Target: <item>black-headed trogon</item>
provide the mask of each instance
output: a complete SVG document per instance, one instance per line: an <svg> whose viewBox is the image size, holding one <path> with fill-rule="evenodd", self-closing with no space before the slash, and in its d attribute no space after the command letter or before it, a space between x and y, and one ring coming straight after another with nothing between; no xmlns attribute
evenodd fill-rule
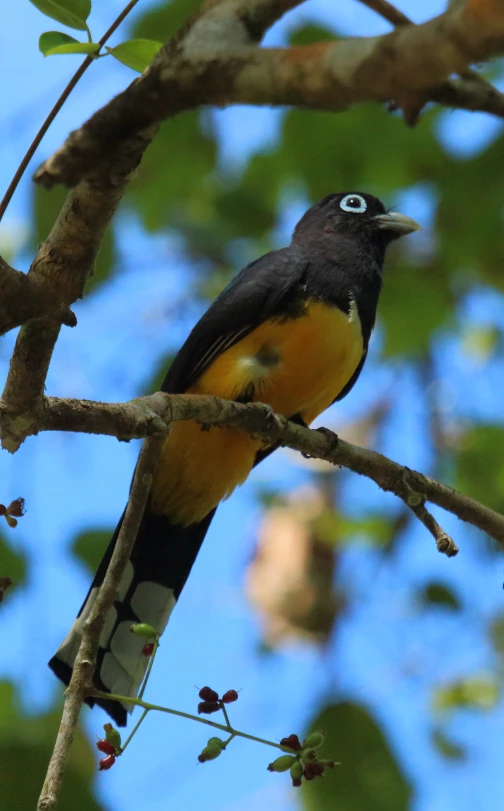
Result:
<svg viewBox="0 0 504 811"><path fill-rule="evenodd" d="M308 425L334 401L342 399L355 384L365 361L382 283L382 269L387 245L393 240L420 228L412 219L394 212L387 212L378 198L359 192L331 194L309 209L297 224L289 247L269 253L245 267L203 315L178 353L162 385L162 392L208 394L228 399L268 403L278 414ZM162 633L189 574L218 504L243 483L254 465L270 451L260 440L236 429L211 428L203 431L195 421L175 422L165 443L155 473L148 505L114 605L107 616L101 638L94 684L102 691L135 697L142 681L148 660L142 652L145 641L129 632L133 622L146 622ZM120 527L120 521L72 630L49 663L58 677L68 684L80 640L81 628L104 577ZM125 725L129 708L113 700L89 699L103 706L119 725Z"/></svg>

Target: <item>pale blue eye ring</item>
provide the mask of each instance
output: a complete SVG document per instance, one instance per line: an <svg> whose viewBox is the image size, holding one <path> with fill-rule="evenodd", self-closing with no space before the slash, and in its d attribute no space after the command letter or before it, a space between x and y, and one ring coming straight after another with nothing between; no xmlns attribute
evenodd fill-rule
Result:
<svg viewBox="0 0 504 811"><path fill-rule="evenodd" d="M367 208L366 200L360 195L354 193L346 195L340 202L340 208L344 211L350 213L361 214L365 212Z"/></svg>

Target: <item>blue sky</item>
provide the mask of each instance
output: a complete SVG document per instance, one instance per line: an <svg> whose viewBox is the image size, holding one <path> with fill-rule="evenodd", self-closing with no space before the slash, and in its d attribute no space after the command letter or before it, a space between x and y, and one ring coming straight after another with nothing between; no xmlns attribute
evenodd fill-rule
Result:
<svg viewBox="0 0 504 811"><path fill-rule="evenodd" d="M308 646L294 645L271 657L259 657L260 623L243 594L243 574L253 552L260 514L255 497L258 486L295 487L307 480L307 470L278 453L253 473L249 482L220 509L165 636L148 691L149 699L192 712L198 699L194 685L210 684L219 690L243 688L231 718L237 727L273 740L301 728L327 696L354 697L369 706L383 724L396 753L415 786L414 811L492 810L504 787L501 755L504 712L501 705L490 714L459 713L448 725L448 731L469 748L470 760L461 766L441 760L429 744L431 686L465 673L483 672L495 664L484 632L486 620L502 606L502 567L493 556L481 556L482 536L444 515L443 524L464 549L454 563L437 554L421 525L415 526L388 562L359 542L345 551L339 576L352 596L352 607L326 660ZM46 708L60 692L45 663L68 629L87 589L89 575L68 553L68 545L79 530L113 526L123 507L138 448L106 438L50 434L28 440L14 457L0 453L1 497L26 496L28 513L10 539L31 557L28 585L11 596L1 618L9 640L8 653L0 649L0 674L17 680L26 710ZM124 273L75 307L79 328L62 332L46 383L49 394L122 401L139 393L165 352L181 343L198 313L195 307L181 320L166 318L165 304L184 293L185 262L176 239L145 235L131 217L121 216L118 226ZM208 737L204 727L154 714L117 767L97 777L97 792L109 809L157 811L170 807L211 811L252 810L265 803L277 811L296 809L296 799L286 780L265 770L271 754L264 748L240 740L217 762L197 768L196 757ZM0 192L4 188L47 111L78 64L78 58L42 58L37 49L38 34L55 26L26 1L0 6L0 68L4 116L0 146ZM425 437L425 402L419 380L407 366L382 362L378 329L367 370L357 390L323 420L337 427L366 411L367 405L399 386L400 390L380 448L406 465L428 469L432 464ZM436 343L435 360L442 384L454 392L450 420L502 419L496 391L502 390L502 361L470 367L457 339L447 334ZM130 71L110 59L92 67L44 141L32 168L62 143L63 137L134 77ZM238 108L215 114L221 162L239 166L252 151L275 137L279 112ZM268 34L267 44L281 44L286 31L303 17L336 25L341 31L374 34L388 30L387 24L356 2L319 2L306 3ZM501 129L486 116L448 112L439 131L442 142L464 156L481 147ZM465 601L464 619L422 613L411 599L412 589L430 579L443 580ZM0 227L0 245L21 249L28 227L31 181L26 177ZM342 474L345 504L355 513L380 506L395 512L397 503L370 483ZM503 324L502 300L484 289L461 306L473 324ZM94 9L90 25L99 37L123 4L110 0ZM430 202L418 190L405 196L407 213L428 220ZM278 240L285 241L298 212L287 209L279 219ZM9 334L0 345L0 372L3 379L15 336ZM100 713L85 711L85 725L94 737L105 720ZM421 4L424 19L442 10L440 1ZM400 7L418 20L418 3L407 2ZM21 252L17 266L26 269L30 256ZM152 752L146 750L146 738L156 743Z"/></svg>

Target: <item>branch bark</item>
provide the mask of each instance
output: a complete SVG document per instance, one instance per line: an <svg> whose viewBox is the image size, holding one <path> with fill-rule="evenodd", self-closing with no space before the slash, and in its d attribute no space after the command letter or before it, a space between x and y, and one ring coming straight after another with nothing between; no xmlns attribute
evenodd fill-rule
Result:
<svg viewBox="0 0 504 811"><path fill-rule="evenodd" d="M34 278L12 268L0 257L0 336L34 318L53 313L61 321L69 326L74 326L76 322L75 317L68 308L62 306L55 301L51 291L38 284Z"/></svg>
<svg viewBox="0 0 504 811"><path fill-rule="evenodd" d="M144 74L70 136L65 143L36 173L35 181L47 187L60 183L72 186L113 155L118 146L137 132L183 110L203 105L249 104L279 106L291 105L336 111L341 111L363 101L392 102L404 109L408 120L413 121L418 111L429 99L474 110L479 108L504 118L504 97L491 86L477 79L447 81L451 74L464 72L472 62L485 61L504 52L504 20L498 0L472 0L420 25L401 25L394 31L381 37L349 38L333 42L282 49L256 48L255 38L276 15L260 14L257 10L268 5L277 11L298 4L294 2L250 4L260 20L256 33L242 0L220 0L209 5L181 34L163 47Z"/></svg>
<svg viewBox="0 0 504 811"><path fill-rule="evenodd" d="M103 171L91 176L70 192L51 232L41 247L27 275L21 280L17 277L16 285L38 292L42 302L51 302L40 314L44 317L27 322L19 333L2 397L9 410L9 422L0 428L0 436L4 449L14 452L29 433L37 427L37 414L41 405L47 371L62 323L76 325L69 308L83 293L86 282L93 272L93 266L106 228L114 214L130 177L156 130L152 129L140 133L122 145L112 164ZM21 305L12 310L19 321Z"/></svg>
<svg viewBox="0 0 504 811"><path fill-rule="evenodd" d="M397 463L376 452L347 443L331 432L305 428L273 413L262 404L244 404L209 396L187 395L170 395L159 392L127 403L104 403L82 400L45 398L39 414L39 424L34 432L46 430L57 430L104 434L124 440L146 436L159 436L166 433L172 420L195 420L206 426L234 427L261 437L271 445L289 447L311 457L325 460L371 479L384 491L392 492L409 506L439 542L443 538L440 550L451 556L457 548L426 511L418 511L425 501L436 504L460 519L477 527L492 537L504 548L504 517L478 502L431 478ZM0 425L8 416L8 408L0 402ZM419 500L416 505L411 503L412 492Z"/></svg>
<svg viewBox="0 0 504 811"><path fill-rule="evenodd" d="M90 694L92 687L91 681L95 667L100 635L106 614L115 599L121 578L132 550L146 503L152 480L152 475L162 444L162 439L149 439L144 443L137 466L126 511L120 532L107 573L88 617L84 624L81 642L74 666L71 681L66 691L62 719L44 783L36 811L52 811L57 805L71 745L84 699Z"/></svg>

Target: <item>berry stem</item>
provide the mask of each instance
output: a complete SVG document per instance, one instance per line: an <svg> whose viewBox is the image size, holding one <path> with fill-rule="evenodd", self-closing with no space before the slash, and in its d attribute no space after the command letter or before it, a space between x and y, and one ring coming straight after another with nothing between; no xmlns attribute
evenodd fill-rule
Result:
<svg viewBox="0 0 504 811"><path fill-rule="evenodd" d="M154 661L159 645L159 634L157 634L154 640L153 649L139 694L139 699L142 699L148 681L151 673ZM145 708L142 714L129 735L121 749L121 754L122 754L136 733L150 710L149 708Z"/></svg>
<svg viewBox="0 0 504 811"><path fill-rule="evenodd" d="M144 680L139 693L139 698L142 699L145 690L151 673L154 661L159 645L159 634L156 634L153 645L154 645L153 650L151 655L145 675Z"/></svg>
<svg viewBox="0 0 504 811"><path fill-rule="evenodd" d="M146 708L138 720L136 724L129 735L121 749L120 753L123 754L126 748L142 723L150 710Z"/></svg>
<svg viewBox="0 0 504 811"><path fill-rule="evenodd" d="M228 729L231 733L233 730L230 723L230 721L224 703L221 700L221 708L224 715L225 721Z"/></svg>
<svg viewBox="0 0 504 811"><path fill-rule="evenodd" d="M158 705L146 702L143 699L102 692L93 688L89 695L141 707L147 711L159 711L207 725L224 732L230 733L231 737L239 737L285 751L286 747L281 747L279 743L267 740L235 729L230 726L217 723L198 716ZM133 731L137 729L145 714L143 714ZM292 749L292 754L299 754ZM131 739L130 735L126 743Z"/></svg>

